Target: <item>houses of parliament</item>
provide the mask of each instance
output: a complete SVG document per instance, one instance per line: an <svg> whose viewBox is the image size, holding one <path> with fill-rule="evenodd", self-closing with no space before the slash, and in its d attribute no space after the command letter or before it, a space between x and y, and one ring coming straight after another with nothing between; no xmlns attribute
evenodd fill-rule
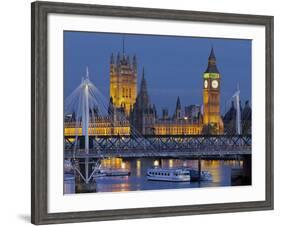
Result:
<svg viewBox="0 0 281 226"><path fill-rule="evenodd" d="M151 101L149 93L149 84L147 84L145 69L140 70L141 82L139 88L137 83L138 71L137 58L134 54L133 58L123 53L118 53L117 56L111 55L110 60L110 98L108 106L108 116L95 116L95 124L89 131L89 135L129 135L135 133L146 135L179 135L218 134L224 134L224 124L220 112L220 92L221 76L217 66L214 49L212 48L210 52L206 69L203 73L202 80L202 107L198 105L191 105L183 108L179 96L175 101L175 108L171 115L167 109L162 109L161 114L158 114L156 107ZM69 124L65 123L65 135L73 135L76 130Z"/></svg>

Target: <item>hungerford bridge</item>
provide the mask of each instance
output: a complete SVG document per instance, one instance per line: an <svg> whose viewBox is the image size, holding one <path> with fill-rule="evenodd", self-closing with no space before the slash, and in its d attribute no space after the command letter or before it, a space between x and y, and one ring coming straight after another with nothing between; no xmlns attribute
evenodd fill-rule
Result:
<svg viewBox="0 0 281 226"><path fill-rule="evenodd" d="M64 158L70 160L72 169L79 174L86 186L90 184L98 168L99 161L105 158L114 157L156 157L160 158L169 157L182 157L197 158L199 173L201 170L201 158L213 158L217 157L222 158L244 156L249 156L251 153L251 136L245 136L241 135L241 130L240 123L236 126L238 135L229 136L225 135L148 135L144 136L140 134L131 126L131 134L126 136L89 136L90 124L93 128L96 122L90 121L90 109L95 109L97 106L101 114L110 114L109 110L115 106L106 109L106 99L89 79L89 73L87 69L86 78L83 78L81 83L70 95L65 102L65 114L75 113L75 119L78 126L74 126L77 130L75 134L78 134L79 127L82 126L82 136L75 135L73 136L65 136L64 151ZM235 94L237 105L239 107L239 90ZM238 111L236 121L240 122L240 114Z"/></svg>
<svg viewBox="0 0 281 226"><path fill-rule="evenodd" d="M221 157L251 154L251 136L234 135L236 136L221 135L149 135L137 138L132 136L89 136L89 147L87 152L85 149L85 145L80 145L79 149L75 147L74 137L69 136L65 138L65 158L81 158L126 157L194 157L192 158L201 157ZM77 140L85 140L85 136L79 136Z"/></svg>

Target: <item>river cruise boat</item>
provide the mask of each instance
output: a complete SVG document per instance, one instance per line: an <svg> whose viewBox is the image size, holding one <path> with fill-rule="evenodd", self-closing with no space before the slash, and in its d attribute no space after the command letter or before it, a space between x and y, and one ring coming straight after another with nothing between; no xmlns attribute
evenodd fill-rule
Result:
<svg viewBox="0 0 281 226"><path fill-rule="evenodd" d="M99 171L107 176L130 176L130 171L125 169L102 169Z"/></svg>
<svg viewBox="0 0 281 226"><path fill-rule="evenodd" d="M152 168L147 170L147 179L150 180L161 181L180 182L188 182L191 180L190 171L186 169L178 168L159 168L155 167L157 168Z"/></svg>
<svg viewBox="0 0 281 226"><path fill-rule="evenodd" d="M131 172L125 168L125 164L122 164L120 168L112 168L102 167L101 161L97 161L95 165L93 165L92 169L95 171L93 175L93 177L106 177L111 176L109 177L116 176L130 176Z"/></svg>

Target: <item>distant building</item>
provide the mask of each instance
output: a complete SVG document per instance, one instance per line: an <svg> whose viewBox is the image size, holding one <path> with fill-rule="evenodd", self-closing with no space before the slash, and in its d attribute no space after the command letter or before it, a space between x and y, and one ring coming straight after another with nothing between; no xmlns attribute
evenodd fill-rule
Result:
<svg viewBox="0 0 281 226"><path fill-rule="evenodd" d="M252 111L248 100L247 102L246 100L245 105L243 109L241 117L242 123L242 134L251 134L252 132Z"/></svg>
<svg viewBox="0 0 281 226"><path fill-rule="evenodd" d="M198 119L199 115L200 117L201 107L198 105L188 105L190 106L186 106L184 109L184 116L185 118L194 120Z"/></svg>
<svg viewBox="0 0 281 226"><path fill-rule="evenodd" d="M233 101L232 102L230 109L228 110L224 116L223 121L224 121L225 131L226 134L231 135L236 134L236 128L237 124L236 119L237 121L236 115L237 111ZM241 122L242 134L251 134L251 108L249 102L250 101L246 101L243 109L240 101Z"/></svg>
<svg viewBox="0 0 281 226"><path fill-rule="evenodd" d="M162 120L168 120L169 118L168 108L164 108L163 110L162 108Z"/></svg>
<svg viewBox="0 0 281 226"><path fill-rule="evenodd" d="M236 133L236 110L234 105L234 101L232 101L230 109L228 110L224 116L223 120L224 122L224 127L225 133L229 135L232 134L232 135ZM242 112L242 109L241 110Z"/></svg>
<svg viewBox="0 0 281 226"><path fill-rule="evenodd" d="M197 134L201 134L203 125L202 122L202 117L201 115L196 119L193 120L189 119L182 114L181 103L180 104L180 99L178 96L176 103L175 111L172 117L168 117L168 113L167 109L163 110L163 117L159 119L157 119L155 124L154 126L155 134L162 135L178 135Z"/></svg>

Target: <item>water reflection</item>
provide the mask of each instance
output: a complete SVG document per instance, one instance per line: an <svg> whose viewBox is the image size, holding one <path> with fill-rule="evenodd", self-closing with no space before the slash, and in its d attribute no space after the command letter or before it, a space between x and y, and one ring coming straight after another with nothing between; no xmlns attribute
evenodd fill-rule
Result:
<svg viewBox="0 0 281 226"><path fill-rule="evenodd" d="M243 169L244 164L243 160L201 160L201 169L204 171L209 171L212 175L212 181L190 182L175 182L153 181L147 181L146 174L147 169L156 166L168 168L181 167L185 167L198 168L198 160L176 159L158 159L150 158L132 159L112 158L102 160L101 167L109 169L126 169L131 172L130 176L122 176L104 177L96 178L96 192L120 192L140 190L154 190L165 189L188 188L206 187L223 186L231 186L231 173L232 169ZM73 193L73 189L69 191L64 193ZM70 189L68 183L66 188Z"/></svg>
<svg viewBox="0 0 281 226"><path fill-rule="evenodd" d="M174 166L174 161L176 160L170 159L169 160L169 168L173 168Z"/></svg>
<svg viewBox="0 0 281 226"><path fill-rule="evenodd" d="M141 160L138 159L136 162L136 176L139 177L141 176Z"/></svg>

